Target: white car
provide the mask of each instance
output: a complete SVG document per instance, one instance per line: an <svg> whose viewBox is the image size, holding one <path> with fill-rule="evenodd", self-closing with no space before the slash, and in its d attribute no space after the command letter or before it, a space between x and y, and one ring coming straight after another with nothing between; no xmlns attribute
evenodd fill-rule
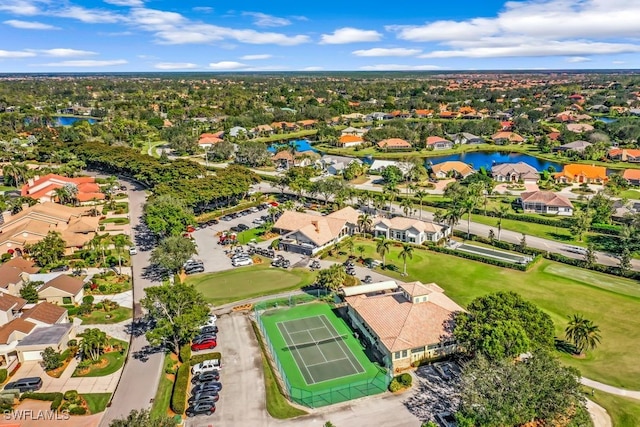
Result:
<svg viewBox="0 0 640 427"><path fill-rule="evenodd" d="M219 370L221 369L220 359L212 359L210 360L206 360L193 366L191 371L193 375L197 375L201 374L205 372L209 372Z"/></svg>
<svg viewBox="0 0 640 427"><path fill-rule="evenodd" d="M252 265L253 263L253 261L249 258L240 258L232 261L232 265L235 267L241 266L245 266Z"/></svg>
<svg viewBox="0 0 640 427"><path fill-rule="evenodd" d="M137 249L135 247L131 247L129 250L129 254L132 255L136 255L137 253Z"/></svg>

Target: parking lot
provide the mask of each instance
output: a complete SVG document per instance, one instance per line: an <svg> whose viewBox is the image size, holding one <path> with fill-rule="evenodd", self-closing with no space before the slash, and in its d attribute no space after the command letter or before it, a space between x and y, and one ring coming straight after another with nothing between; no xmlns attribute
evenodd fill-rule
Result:
<svg viewBox="0 0 640 427"><path fill-rule="evenodd" d="M417 368L414 374L414 384L412 394L404 403L405 407L415 416L423 422L435 421L442 425L447 425L436 418L439 416L444 419L447 414L454 413L459 403L459 384L461 369L457 363L453 362L438 362L432 364L424 365Z"/></svg>

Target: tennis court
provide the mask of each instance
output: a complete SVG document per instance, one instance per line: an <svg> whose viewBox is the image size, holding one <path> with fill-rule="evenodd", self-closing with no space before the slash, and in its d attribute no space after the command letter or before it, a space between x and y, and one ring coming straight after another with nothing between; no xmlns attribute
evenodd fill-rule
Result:
<svg viewBox="0 0 640 427"><path fill-rule="evenodd" d="M347 336L340 336L325 315L317 315L288 321L278 322L277 326L287 345L285 350L291 352L294 359L306 383L310 385L342 377L363 373L364 369L344 341Z"/></svg>

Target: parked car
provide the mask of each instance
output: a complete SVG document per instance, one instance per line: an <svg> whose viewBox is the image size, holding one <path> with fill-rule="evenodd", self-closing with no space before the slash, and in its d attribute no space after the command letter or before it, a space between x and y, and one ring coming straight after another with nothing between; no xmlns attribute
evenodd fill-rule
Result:
<svg viewBox="0 0 640 427"><path fill-rule="evenodd" d="M39 390L42 387L43 383L42 379L39 377L25 377L8 383L4 386L4 390L18 390L22 393L27 392L31 392Z"/></svg>
<svg viewBox="0 0 640 427"><path fill-rule="evenodd" d="M193 343L206 341L209 340L213 339L217 339L217 335L214 333L206 333L208 334L201 333L193 338L192 341Z"/></svg>
<svg viewBox="0 0 640 427"><path fill-rule="evenodd" d="M214 413L216 409L215 403L209 402L203 402L199 403L195 403L194 405L188 407L185 413L187 417L191 417L202 414L206 414L210 415Z"/></svg>
<svg viewBox="0 0 640 427"><path fill-rule="evenodd" d="M213 349L217 347L217 343L216 339L212 338L211 338L196 342L194 342L191 346L191 350L194 351L200 351L204 350Z"/></svg>
<svg viewBox="0 0 640 427"><path fill-rule="evenodd" d="M194 395L189 398L189 404L191 405L197 403L206 403L204 402L214 403L218 401L220 397L218 392L211 391L207 392L199 393L196 395Z"/></svg>
<svg viewBox="0 0 640 427"><path fill-rule="evenodd" d="M131 247L129 250L129 254L131 255L135 255L137 254L137 250L136 247Z"/></svg>
<svg viewBox="0 0 640 427"><path fill-rule="evenodd" d="M363 279L363 283L367 284L371 284L373 281L372 277L369 275L368 275Z"/></svg>
<svg viewBox="0 0 640 427"><path fill-rule="evenodd" d="M250 227L243 223L241 223L236 226L242 231L244 231L250 229Z"/></svg>
<svg viewBox="0 0 640 427"><path fill-rule="evenodd" d="M197 364L193 366L191 370L193 375L199 375L205 372L208 372L220 370L221 368L220 359L210 359Z"/></svg>
<svg viewBox="0 0 640 427"><path fill-rule="evenodd" d="M63 272L68 271L70 267L67 265L61 265L50 269L50 272Z"/></svg>
<svg viewBox="0 0 640 427"><path fill-rule="evenodd" d="M190 275L190 274L201 273L205 271L204 266L202 265L192 265L194 266L189 266L185 268L185 274Z"/></svg>
<svg viewBox="0 0 640 427"><path fill-rule="evenodd" d="M209 371L211 372L206 372L199 375L195 376L191 379L192 384L197 384L205 382L218 381L219 381L220 377L220 375L219 371Z"/></svg>
<svg viewBox="0 0 640 427"><path fill-rule="evenodd" d="M215 315L210 315L206 321L201 325L201 329L207 326L216 326L217 316Z"/></svg>
<svg viewBox="0 0 640 427"><path fill-rule="evenodd" d="M211 326L205 326L200 328L200 334L215 333L217 334L219 329L217 329L219 328L215 325Z"/></svg>
<svg viewBox="0 0 640 427"><path fill-rule="evenodd" d="M221 391L222 387L222 383L221 382L211 381L213 382L209 382L196 385L192 388L191 393L193 395L207 391L217 391L217 392Z"/></svg>
<svg viewBox="0 0 640 427"><path fill-rule="evenodd" d="M243 266L253 265L253 261L250 258L246 257L248 258L244 258L234 259L232 262L232 266L236 267Z"/></svg>

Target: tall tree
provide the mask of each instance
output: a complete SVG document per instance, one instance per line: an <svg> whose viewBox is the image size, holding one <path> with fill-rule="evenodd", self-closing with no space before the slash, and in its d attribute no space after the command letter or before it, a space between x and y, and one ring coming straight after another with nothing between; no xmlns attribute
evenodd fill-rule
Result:
<svg viewBox="0 0 640 427"><path fill-rule="evenodd" d="M152 251L151 258L151 262L156 265L160 266L172 273L177 273L191 256L197 253L196 244L190 239L185 237L173 235L165 238L161 240L156 248Z"/></svg>
<svg viewBox="0 0 640 427"><path fill-rule="evenodd" d="M591 241L588 245L584 255L585 266L588 268L592 268L597 262L597 257L595 249L595 246Z"/></svg>
<svg viewBox="0 0 640 427"><path fill-rule="evenodd" d="M122 252L125 247L133 245L132 244L131 240L128 235L124 234L120 234L113 236L113 243L115 248L118 255L119 274L122 274Z"/></svg>
<svg viewBox="0 0 640 427"><path fill-rule="evenodd" d="M390 251L391 245L392 242L388 239L383 236L381 236L377 239L376 248L376 252L381 256L383 264L384 265L386 264L385 260L386 254Z"/></svg>
<svg viewBox="0 0 640 427"><path fill-rule="evenodd" d="M366 234L370 234L372 230L373 225L373 221L370 215L366 214L362 214L358 216L357 224L359 229L363 236Z"/></svg>
<svg viewBox="0 0 640 427"><path fill-rule="evenodd" d="M173 353L178 354L181 345L189 342L199 332L199 328L206 320L209 313L209 307L202 294L195 289L192 285L178 283L174 284L150 287L145 289L146 295L141 301L142 307L146 309L150 318L155 320L155 326L145 334L151 344L158 345L165 342Z"/></svg>
<svg viewBox="0 0 640 427"><path fill-rule="evenodd" d="M497 223L498 232L497 239L499 241L501 240L502 222L503 218L507 215L509 211L509 207L505 205L501 205L498 209L495 210L495 216L498 218Z"/></svg>
<svg viewBox="0 0 640 427"><path fill-rule="evenodd" d="M591 211L588 209L582 209L575 212L573 216L573 220L570 229L572 233L577 237L578 241L582 241L583 236L589 229L591 225L592 219Z"/></svg>
<svg viewBox="0 0 640 427"><path fill-rule="evenodd" d="M403 260L403 275L406 276L407 274L407 259L412 259L414 250L413 246L409 244L405 243L404 243L402 247L402 249L398 255L399 258Z"/></svg>
<svg viewBox="0 0 640 427"><path fill-rule="evenodd" d="M427 195L426 191L422 190L417 190L414 194L414 196L418 199L419 205L419 218L421 221L422 217L422 212L423 202Z"/></svg>
<svg viewBox="0 0 640 427"><path fill-rule="evenodd" d="M87 358L93 361L97 361L108 343L108 338L105 332L97 328L86 329L81 335L82 340L79 346L84 358Z"/></svg>
<svg viewBox="0 0 640 427"><path fill-rule="evenodd" d="M334 291L340 288L343 284L346 278L346 274L343 267L339 264L335 264L330 267L325 269L320 270L316 279L316 282L318 285L330 290Z"/></svg>
<svg viewBox="0 0 640 427"><path fill-rule="evenodd" d="M152 232L162 237L183 234L186 230L187 226L194 224L195 218L192 211L182 200L167 195L155 198L146 203L144 210L144 218L147 225Z"/></svg>
<svg viewBox="0 0 640 427"><path fill-rule="evenodd" d="M566 339L572 342L576 348L579 354L581 354L587 350L591 349L591 350L595 349L600 342L601 338L599 327L592 322L592 321L585 318L580 314L574 314L569 317L569 321L567 326L565 329L565 335Z"/></svg>
<svg viewBox="0 0 640 427"><path fill-rule="evenodd" d="M26 244L24 248L25 252L29 254L30 257L34 259L37 264L42 267L57 263L63 258L66 245L59 232L49 231L47 235L40 241L34 244Z"/></svg>

